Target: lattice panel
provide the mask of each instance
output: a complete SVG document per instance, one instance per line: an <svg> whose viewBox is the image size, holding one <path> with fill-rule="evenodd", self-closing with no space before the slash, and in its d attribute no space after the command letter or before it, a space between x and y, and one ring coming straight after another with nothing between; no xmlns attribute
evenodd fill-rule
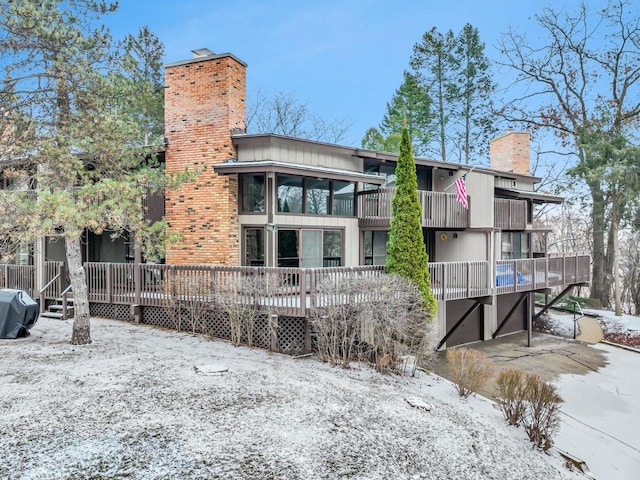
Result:
<svg viewBox="0 0 640 480"><path fill-rule="evenodd" d="M90 314L92 316L111 319L124 320L131 320L131 313L129 305L100 303L92 303L89 304Z"/></svg>
<svg viewBox="0 0 640 480"><path fill-rule="evenodd" d="M279 316L278 325L276 332L278 336L278 352L293 355L304 353L305 341L305 329L306 319L301 317L289 317ZM160 307L144 307L142 313L142 323L171 329L191 332L193 328L188 316L188 312L183 312L183 317L179 325L174 312L169 312ZM206 334L216 338L230 339L230 325L228 316L225 312L216 310L208 312L197 321L195 332ZM256 319L253 334L253 346L268 349L271 345L271 333L266 316L261 316ZM248 339L245 332L241 343L247 344Z"/></svg>
<svg viewBox="0 0 640 480"><path fill-rule="evenodd" d="M278 320L278 327L277 331L279 351L286 354L295 355L304 353L305 345L305 329L306 319L302 317L284 317L280 316Z"/></svg>

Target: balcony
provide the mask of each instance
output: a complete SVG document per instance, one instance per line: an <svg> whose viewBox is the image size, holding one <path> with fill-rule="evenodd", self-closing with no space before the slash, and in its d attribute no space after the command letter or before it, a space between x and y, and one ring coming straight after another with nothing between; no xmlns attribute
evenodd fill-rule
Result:
<svg viewBox="0 0 640 480"><path fill-rule="evenodd" d="M524 200L500 199L498 198L494 200L494 227L504 230L525 230L527 223L527 202Z"/></svg>
<svg viewBox="0 0 640 480"><path fill-rule="evenodd" d="M424 228L448 228L463 229L469 226L468 212L456 199L456 194L452 193L426 191L418 190L419 198L422 208L421 223ZM381 188L377 190L367 191L358 193L358 210L359 226L364 227L382 227L390 225L391 211L391 202L396 188Z"/></svg>

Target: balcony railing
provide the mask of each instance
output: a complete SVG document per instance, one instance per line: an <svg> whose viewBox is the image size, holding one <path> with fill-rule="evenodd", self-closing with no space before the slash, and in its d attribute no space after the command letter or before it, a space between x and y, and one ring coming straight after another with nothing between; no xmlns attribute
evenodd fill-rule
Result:
<svg viewBox="0 0 640 480"><path fill-rule="evenodd" d="M524 230L527 225L527 202L524 200L500 199L494 199L494 224L496 228L507 230Z"/></svg>
<svg viewBox="0 0 640 480"><path fill-rule="evenodd" d="M384 266L335 267L311 269L287 268L195 266L143 264L85 263L89 298L90 302L164 307L171 298L190 299L196 287L198 298L215 306L223 286L239 285L238 279L261 277L268 280L269 292L260 297L261 306L277 314L291 316L306 316L312 308L323 303L318 293L318 283L329 280L336 282L348 275L377 276L384 273ZM496 261L494 272L489 261L447 262L428 263L433 293L437 300L454 300L539 290L547 288L590 283L590 256L582 254L564 254L550 257ZM0 287L23 289L33 293L34 277L34 266L0 265ZM47 262L45 283L52 280L61 267L57 262ZM59 295L63 283L57 284L43 292L44 298L49 299ZM232 290L224 290L224 295L236 295L238 301L248 301L248 294Z"/></svg>
<svg viewBox="0 0 640 480"><path fill-rule="evenodd" d="M456 194L441 192L424 191L420 190L418 194L422 209L421 221L423 227L438 228L454 228L463 229L469 227L468 212L456 199ZM385 226L390 225L391 211L391 202L396 188L381 188L377 190L360 192L358 196L358 212L359 224L364 227Z"/></svg>

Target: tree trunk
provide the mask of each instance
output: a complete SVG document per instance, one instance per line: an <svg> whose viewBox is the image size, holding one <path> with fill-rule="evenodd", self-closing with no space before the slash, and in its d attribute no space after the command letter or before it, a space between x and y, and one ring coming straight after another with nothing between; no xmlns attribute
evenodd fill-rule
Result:
<svg viewBox="0 0 640 480"><path fill-rule="evenodd" d="M81 247L80 236L75 237L65 237L65 244L67 261L70 279L74 297L74 321L72 331L71 345L83 345L91 343L90 330L90 320L88 296L86 277L82 262Z"/></svg>
<svg viewBox="0 0 640 480"><path fill-rule="evenodd" d="M590 187L592 198L592 215L593 259L591 289L591 297L600 300L604 307L609 305L609 292L610 286L606 271L605 234L606 223L605 218L605 207L603 194L598 184L590 183Z"/></svg>

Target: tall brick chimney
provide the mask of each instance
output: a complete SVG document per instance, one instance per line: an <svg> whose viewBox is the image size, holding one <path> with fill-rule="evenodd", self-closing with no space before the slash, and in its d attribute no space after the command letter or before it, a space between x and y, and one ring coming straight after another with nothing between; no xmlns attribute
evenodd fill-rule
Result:
<svg viewBox="0 0 640 480"><path fill-rule="evenodd" d="M167 246L166 261L172 264L217 264L238 265L240 248L237 197L237 175L217 176L211 166L238 157L231 139L231 129L245 129L246 64L231 54L216 54L206 49L193 50L194 58L165 65L165 101L166 173L199 172L196 178L166 192L165 208L169 234L178 233L180 238Z"/></svg>
<svg viewBox="0 0 640 480"><path fill-rule="evenodd" d="M507 131L506 133L490 141L490 167L496 170L510 172L525 175L530 175L530 134L527 132Z"/></svg>

